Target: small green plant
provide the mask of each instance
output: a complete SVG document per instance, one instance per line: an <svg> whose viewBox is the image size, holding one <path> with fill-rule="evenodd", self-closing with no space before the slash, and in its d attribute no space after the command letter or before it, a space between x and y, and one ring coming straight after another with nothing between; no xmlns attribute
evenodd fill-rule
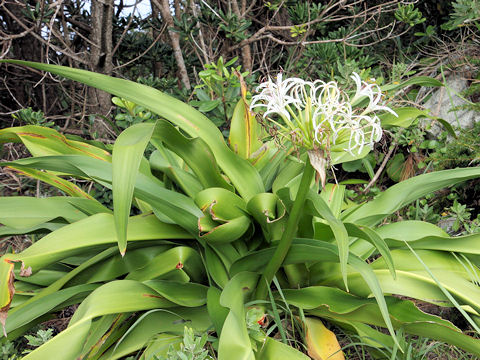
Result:
<svg viewBox="0 0 480 360"><path fill-rule="evenodd" d="M210 355L209 357L208 351L204 348L207 342L207 334L205 333L201 336L195 335L193 329L186 327L184 329L184 334L182 343L180 345L180 349L176 350L173 346L170 347L166 357L162 357L154 356L154 360L214 360Z"/></svg>
<svg viewBox="0 0 480 360"><path fill-rule="evenodd" d="M19 121L21 125L34 125L50 127L54 127L54 121L49 121L45 118L44 113L40 110L34 112L32 108L28 107L20 110L12 115L13 118Z"/></svg>
<svg viewBox="0 0 480 360"><path fill-rule="evenodd" d="M43 23L47 23L48 22L50 17L55 14L55 9L51 8L44 9L41 5L41 3L40 2L36 2L34 7L30 5L26 0L25 2L26 6L22 9L22 13L27 17L34 22L38 21Z"/></svg>
<svg viewBox="0 0 480 360"><path fill-rule="evenodd" d="M294 25L290 30L290 34L292 38L298 37L305 33L306 33L307 30L305 25Z"/></svg>
<svg viewBox="0 0 480 360"><path fill-rule="evenodd" d="M453 205L447 209L450 214L455 218L455 220L452 226L452 231L457 232L463 228L465 230L465 224L469 223L471 216L471 212L472 208L467 208L467 206L460 203L455 199Z"/></svg>
<svg viewBox="0 0 480 360"><path fill-rule="evenodd" d="M393 83L402 81L403 78L408 77L409 77L415 74L415 71L410 69L408 64L407 64L403 62L397 62L393 64L391 72L391 82L394 82Z"/></svg>
<svg viewBox="0 0 480 360"><path fill-rule="evenodd" d="M17 350L15 349L15 345L12 341L7 341L0 345L0 354L1 360L14 360L18 359Z"/></svg>
<svg viewBox="0 0 480 360"><path fill-rule="evenodd" d="M406 212L406 218L413 220L419 220L427 222L434 224L437 224L441 217L438 213L438 209L430 203L434 197L432 194L424 198L417 200L414 205L409 206Z"/></svg>
<svg viewBox="0 0 480 360"><path fill-rule="evenodd" d="M54 329L50 328L45 330L44 329L40 329L33 335L25 335L25 337L28 341L28 345L32 347L32 348L36 348L42 345L52 338L53 334L53 330ZM23 354L27 354L31 352L33 350L28 349L23 351Z"/></svg>
<svg viewBox="0 0 480 360"><path fill-rule="evenodd" d="M399 21L405 23L411 27L422 23L426 21L421 12L417 9L413 3L408 4L399 4L397 9L395 13L395 18Z"/></svg>
<svg viewBox="0 0 480 360"><path fill-rule="evenodd" d="M462 26L468 26L473 25L478 28L479 21L480 17L480 2L477 0L457 0L452 4L453 8L453 11L450 16L450 20L446 23L442 25L442 28L446 30L454 30Z"/></svg>
<svg viewBox="0 0 480 360"><path fill-rule="evenodd" d="M317 18L320 14L322 10L326 7L326 5L318 4L313 3L308 1L298 1L292 6L286 7L291 21L295 24L302 24ZM324 24L319 23L321 27L324 27Z"/></svg>
<svg viewBox="0 0 480 360"><path fill-rule="evenodd" d="M480 149L479 144L480 126L480 122L476 122L472 129L460 129L458 130L456 139L450 140L446 132L441 133L437 140L437 145L434 151L430 151L428 155L428 160L433 162L434 168L439 170L444 169L449 169L459 167L476 166L480 160Z"/></svg>
<svg viewBox="0 0 480 360"><path fill-rule="evenodd" d="M197 107L200 112L207 114L214 123L218 126L228 123L232 116L235 106L240 98L241 78L245 78L248 74L248 72L241 73L241 66L234 65L238 58L236 57L225 63L223 57L220 57L216 63L206 64L205 69L198 74L200 78L201 83L195 87L195 94L198 100L191 101L190 105Z"/></svg>
<svg viewBox="0 0 480 360"><path fill-rule="evenodd" d="M120 110L115 117L115 123L119 128L124 129L135 124L154 120L154 115L149 111L143 107L125 99L114 97L113 96L112 101Z"/></svg>
<svg viewBox="0 0 480 360"><path fill-rule="evenodd" d="M239 42L249 37L248 30L251 24L251 21L243 18L238 18L234 13L230 12L224 13L221 9L218 13L223 21L219 23L219 28L224 32L227 39L231 39Z"/></svg>

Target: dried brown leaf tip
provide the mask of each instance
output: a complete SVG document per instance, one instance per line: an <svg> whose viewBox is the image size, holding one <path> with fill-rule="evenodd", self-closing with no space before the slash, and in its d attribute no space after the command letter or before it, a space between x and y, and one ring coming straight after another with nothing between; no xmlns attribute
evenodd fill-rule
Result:
<svg viewBox="0 0 480 360"><path fill-rule="evenodd" d="M28 277L32 275L32 268L30 266L26 268L25 269L25 265L22 261L20 272L19 275L23 277Z"/></svg>

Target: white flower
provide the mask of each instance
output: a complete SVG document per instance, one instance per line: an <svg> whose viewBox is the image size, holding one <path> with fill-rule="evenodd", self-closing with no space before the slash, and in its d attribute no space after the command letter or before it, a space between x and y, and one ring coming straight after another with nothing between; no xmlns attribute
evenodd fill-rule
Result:
<svg viewBox="0 0 480 360"><path fill-rule="evenodd" d="M382 99L383 95L379 86L375 83L369 84L366 82L361 80L360 76L354 72L350 77L356 82L356 92L354 96L351 101L352 104L354 104L363 97L365 96L369 98L369 103L366 109L361 113L364 115L377 111L385 111L389 112L395 116L398 116L393 110L386 106L378 105Z"/></svg>
<svg viewBox="0 0 480 360"><path fill-rule="evenodd" d="M396 113L388 107L383 105L381 89L377 84L369 84L362 80L358 74L354 73L351 77L356 82L356 92L352 99L338 87L337 83L333 81L326 83L319 80L311 82L296 78L282 79L282 74L278 75L276 83L270 79L257 88L260 94L252 97L251 109L258 107L265 107L264 118L276 114L284 120L285 125L273 119L269 119L277 126L280 133L291 140L294 145L304 146L309 150L329 151L331 145L345 144L345 150L354 155L355 150L359 155L366 146L372 146L382 138L381 124L376 112L381 111L386 111L396 115ZM368 105L362 108L354 107L364 97L368 98Z"/></svg>
<svg viewBox="0 0 480 360"><path fill-rule="evenodd" d="M299 82L297 80L304 81L300 79L292 78L282 81L282 74L280 73L277 77L276 84L270 79L257 87L256 91L261 91L259 95L253 96L250 108L252 109L256 107L266 107L265 117L269 114L276 113L290 119L290 113L288 112L286 107L291 104L296 105L301 101L297 98L293 97L290 93L291 88Z"/></svg>
<svg viewBox="0 0 480 360"><path fill-rule="evenodd" d="M375 115L371 116L363 115L354 115L351 117L350 136L347 151L353 154L353 150L358 149L358 154L361 153L365 145L373 147L374 143L379 141L382 136L382 130L379 118Z"/></svg>

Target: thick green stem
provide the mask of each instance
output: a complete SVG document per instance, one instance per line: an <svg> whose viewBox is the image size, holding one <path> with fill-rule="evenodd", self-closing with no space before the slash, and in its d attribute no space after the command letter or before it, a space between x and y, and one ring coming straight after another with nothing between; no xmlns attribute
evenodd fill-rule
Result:
<svg viewBox="0 0 480 360"><path fill-rule="evenodd" d="M314 175L315 171L310 162L309 157L307 157L306 164L294 203L287 222L285 230L272 258L270 260L260 280L255 294L257 299L266 299L268 292L268 288L274 276L282 264L289 250L298 226L299 218L304 205L307 194L309 190L312 179Z"/></svg>

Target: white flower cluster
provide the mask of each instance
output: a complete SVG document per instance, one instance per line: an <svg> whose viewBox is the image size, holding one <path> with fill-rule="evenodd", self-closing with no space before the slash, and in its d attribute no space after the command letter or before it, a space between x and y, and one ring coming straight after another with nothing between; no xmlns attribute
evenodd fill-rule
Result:
<svg viewBox="0 0 480 360"><path fill-rule="evenodd" d="M371 146L382 138L382 129L376 111L387 111L396 116L395 112L388 107L383 105L381 90L377 84L370 84L362 80L358 74L354 73L351 77L356 82L356 93L351 99L344 92L340 90L337 83L333 81L326 83L319 80L311 82L296 78L282 79L282 74L278 75L276 83L270 79L260 85L256 90L260 93L252 97L251 109L259 107L265 108L263 115L275 124L282 135L290 138L295 145L303 146L310 150L318 148L328 150L331 145L347 143L345 150L352 154L355 150L359 155L366 145ZM359 108L354 106L357 102L363 102L364 98L368 98L368 106ZM271 114L276 114L283 120L283 124L270 118Z"/></svg>

